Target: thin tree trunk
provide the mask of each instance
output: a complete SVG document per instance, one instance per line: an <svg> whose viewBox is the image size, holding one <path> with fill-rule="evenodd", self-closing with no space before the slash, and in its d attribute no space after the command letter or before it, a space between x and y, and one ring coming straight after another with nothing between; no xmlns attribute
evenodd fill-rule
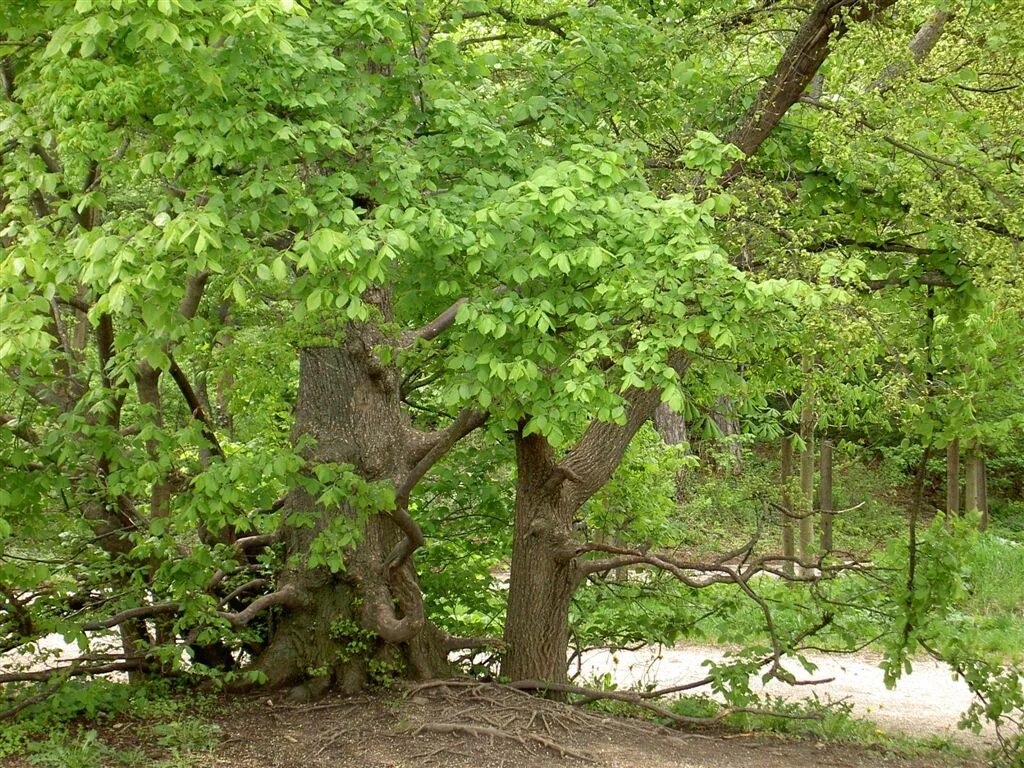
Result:
<svg viewBox="0 0 1024 768"><path fill-rule="evenodd" d="M972 449L967 453L965 474L966 480L964 507L967 513L981 512L981 491L982 471L981 458L976 449Z"/></svg>
<svg viewBox="0 0 1024 768"><path fill-rule="evenodd" d="M687 424L684 416L676 413L666 404L661 403L656 410L653 419L654 426L666 445L678 445L688 442Z"/></svg>
<svg viewBox="0 0 1024 768"><path fill-rule="evenodd" d="M920 64L930 53L938 42L942 35L944 27L951 15L950 11L938 10L933 11L928 21L921 26L908 46L908 50L915 64ZM868 90L876 90L883 93L891 88L896 80L906 73L910 68L910 60L903 60L890 64L872 84Z"/></svg>
<svg viewBox="0 0 1024 768"><path fill-rule="evenodd" d="M793 474L793 439L790 435L782 439L780 480L781 486L781 505L784 510L781 514L781 527L783 556L790 559L783 564L783 571L789 576L793 576L795 571L792 559L795 555L795 548L792 515L794 511L791 489Z"/></svg>
<svg viewBox="0 0 1024 768"><path fill-rule="evenodd" d="M954 439L947 447L947 480L946 509L948 517L952 517L960 513L960 455L958 439Z"/></svg>
<svg viewBox="0 0 1024 768"><path fill-rule="evenodd" d="M733 460L731 471L735 474L740 474L742 470L742 444L736 439L741 433L740 426L735 416L733 404L729 397L721 396L717 400L715 409L712 413L712 417L724 437L724 443Z"/></svg>
<svg viewBox="0 0 1024 768"><path fill-rule="evenodd" d="M833 477L832 444L831 440L822 440L820 450L820 481L819 489L820 507L822 516L821 523L821 548L824 554L833 550L833 512L834 508L833 495Z"/></svg>
<svg viewBox="0 0 1024 768"><path fill-rule="evenodd" d="M812 556L814 521L813 517L815 452L814 448L814 416L809 389L805 383L800 420L800 432L804 447L800 459L800 480L801 494L799 532L799 558L802 564L808 563ZM810 359L805 356L802 365L805 376L810 373Z"/></svg>
<svg viewBox="0 0 1024 768"><path fill-rule="evenodd" d="M987 499L987 463L983 453L979 453L978 460L978 508L981 513L981 519L979 525L979 529L983 531L987 530L989 519L989 513Z"/></svg>

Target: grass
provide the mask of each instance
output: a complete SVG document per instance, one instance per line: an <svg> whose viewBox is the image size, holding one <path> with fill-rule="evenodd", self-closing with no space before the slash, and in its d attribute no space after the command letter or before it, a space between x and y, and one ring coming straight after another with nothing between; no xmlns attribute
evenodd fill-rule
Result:
<svg viewBox="0 0 1024 768"><path fill-rule="evenodd" d="M156 768L196 768L209 764L208 754L217 744L220 730L218 726L199 717L172 715L170 719L149 724L148 728L137 730L129 728L120 732L143 743L145 747L135 743L123 746L105 741L96 729L82 727L75 729L61 728L51 732L45 739L40 738L26 743L25 750L30 764L44 768L114 768L118 766L130 767L146 765ZM104 729L107 734L118 732L111 729Z"/></svg>
<svg viewBox="0 0 1024 768"><path fill-rule="evenodd" d="M984 650L1002 655L1008 662L1019 663L1024 662L1024 545L992 533L980 536L971 550L968 565L969 589L963 612L974 618Z"/></svg>
<svg viewBox="0 0 1024 768"><path fill-rule="evenodd" d="M883 731L874 723L854 716L850 705L841 702L826 706L810 702L787 702L775 697L756 703L759 707L778 713L777 715L744 713L731 714L722 721L723 727L739 732L775 733L793 738L835 742L863 747L887 749L907 758L939 752L951 758L966 760L979 757L974 751L947 737L932 736L920 738ZM712 717L721 709L721 703L705 696L684 696L666 703L667 707L676 714L690 717ZM649 711L638 709L625 702L606 700L587 705L593 709L624 717L640 717L669 726L669 721Z"/></svg>
<svg viewBox="0 0 1024 768"><path fill-rule="evenodd" d="M68 684L43 706L34 708L30 714L0 728L0 760L9 755L23 754L30 764L44 768L110 768L145 765L155 768L195 768L209 764L208 753L218 742L219 727L206 719L214 700L194 692L178 693L161 681L138 686L100 680L87 684L76 682Z"/></svg>

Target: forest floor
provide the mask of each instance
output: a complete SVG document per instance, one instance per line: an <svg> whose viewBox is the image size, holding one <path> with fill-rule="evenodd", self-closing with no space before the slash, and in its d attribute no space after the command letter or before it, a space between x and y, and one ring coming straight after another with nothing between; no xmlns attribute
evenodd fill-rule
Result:
<svg viewBox="0 0 1024 768"><path fill-rule="evenodd" d="M742 733L720 728L669 730L644 721L615 717L524 694L504 686L465 682L453 684L427 684L355 697L331 697L312 704L292 705L267 696L220 700L202 717L216 724L216 739L199 751L191 752L179 741L169 761L167 740L160 741L155 734L165 733L123 716L99 730L111 758L103 766L129 765L202 768L553 768L557 766L595 766L602 768L950 768L961 766L979 768L984 763L941 752L919 752L911 757L888 749ZM18 758L1 762L9 768L28 768L29 764Z"/></svg>
<svg viewBox="0 0 1024 768"><path fill-rule="evenodd" d="M894 690L885 690L876 655L811 656L819 670L801 677L834 678L820 685L790 687L775 683L754 691L793 700L814 698L850 704L853 715L875 723L879 740L871 746L740 731L719 726L669 730L643 720L617 717L531 696L504 686L459 681L396 688L358 697L334 697L299 706L276 695L206 699L194 707L187 704L156 719L119 715L104 724L84 723L76 741L94 755L35 753L34 765L183 768L536 768L591 765L603 768L814 768L946 768L983 765L980 753L995 742L991 732L976 736L955 730L957 719L970 702L970 691L944 667L930 660L916 660L912 674L902 678ZM582 684L608 673L620 689L656 684L664 688L704 677L703 660L723 661L725 649L705 646L680 646L668 650L592 651L583 658ZM979 757L969 760L949 750L934 751L918 746L927 738L956 743ZM25 757L0 761L7 768L29 768ZM92 747L84 744L81 735L93 729L98 737ZM902 733L919 741L891 739L882 732ZM786 664L792 671L802 673L797 664Z"/></svg>

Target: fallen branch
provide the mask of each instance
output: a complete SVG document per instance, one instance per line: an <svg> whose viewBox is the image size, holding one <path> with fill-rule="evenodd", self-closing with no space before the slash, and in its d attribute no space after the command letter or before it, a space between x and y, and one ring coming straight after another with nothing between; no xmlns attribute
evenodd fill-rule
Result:
<svg viewBox="0 0 1024 768"><path fill-rule="evenodd" d="M628 691L608 691L567 684L553 683L537 680L525 680L511 683L508 686L520 690L567 693L584 697L584 703L601 700L612 700L627 703L652 712L679 724L714 724L734 714L744 713L804 720L819 720L824 716L819 713L791 713L752 707L726 707L712 716L704 717L681 715L649 700L651 695Z"/></svg>

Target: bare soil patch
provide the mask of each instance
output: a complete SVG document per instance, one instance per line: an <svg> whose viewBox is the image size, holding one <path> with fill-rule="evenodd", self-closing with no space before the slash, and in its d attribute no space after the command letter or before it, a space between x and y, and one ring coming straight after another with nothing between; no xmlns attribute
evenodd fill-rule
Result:
<svg viewBox="0 0 1024 768"><path fill-rule="evenodd" d="M188 754L186 761L172 763L197 768L544 768L563 767L638 768L980 768L982 761L966 761L938 751L909 757L890 750L738 732L719 727L672 730L641 720L610 716L534 696L502 686L461 681L453 685L431 683L357 696L332 696L313 703L293 704L275 695L223 698L212 712L205 706L203 714L220 727L218 743L210 752ZM138 765L168 766L167 751L158 745L150 723L121 718L97 729L103 741L115 750L136 750ZM5 768L30 768L24 757L0 761Z"/></svg>
<svg viewBox="0 0 1024 768"><path fill-rule="evenodd" d="M554 701L540 699L500 686L482 684L456 687L430 685L366 696L329 698L307 705L287 705L266 697L248 700L217 719L224 738L206 764L220 768L500 768L548 768L556 766L597 766L607 768L792 768L813 766L843 768L933 768L966 764L940 753L908 758L894 753L846 745L785 739L715 730L672 731L641 721L601 715Z"/></svg>

